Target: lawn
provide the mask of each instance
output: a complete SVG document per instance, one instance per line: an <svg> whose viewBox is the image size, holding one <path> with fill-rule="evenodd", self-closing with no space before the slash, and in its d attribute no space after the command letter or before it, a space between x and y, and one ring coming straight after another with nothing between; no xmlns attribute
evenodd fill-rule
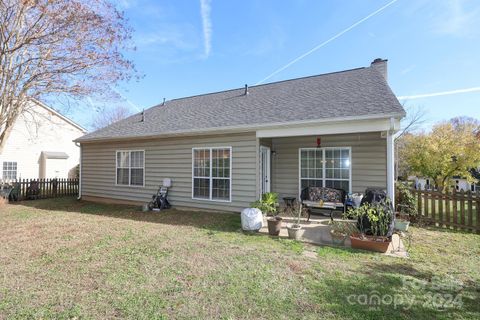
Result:
<svg viewBox="0 0 480 320"><path fill-rule="evenodd" d="M288 319L369 319L480 318L480 235L425 228L412 228L411 258L407 259L395 258L378 254L340 248L307 246L297 242L260 235L243 234L240 230L240 216L235 214L207 213L172 210L160 213L143 213L133 207L95 204L65 198L25 202L0 208L0 319L31 318L124 318L147 319L155 318Z"/></svg>

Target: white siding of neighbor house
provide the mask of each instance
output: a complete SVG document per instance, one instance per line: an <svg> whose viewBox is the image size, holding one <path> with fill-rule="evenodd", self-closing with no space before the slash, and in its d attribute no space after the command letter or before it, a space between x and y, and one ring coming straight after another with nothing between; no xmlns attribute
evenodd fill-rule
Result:
<svg viewBox="0 0 480 320"><path fill-rule="evenodd" d="M172 178L172 186L169 191L169 199L173 206L186 208L191 207L209 210L240 211L256 199L257 139L255 133L235 134L208 136L166 138L160 139L129 141L131 142L82 143L82 196L88 197L96 197L137 202L148 202L162 183L164 178ZM231 202L221 202L192 199L192 151L193 147L232 147L232 197ZM116 169L115 156L117 150L145 150L145 187L115 186Z"/></svg>
<svg viewBox="0 0 480 320"><path fill-rule="evenodd" d="M35 179L38 178L54 178L55 173L58 178L67 178L69 174L73 174L75 166L79 163L79 148L74 144L73 140L83 135L84 131L66 121L54 113L36 104L32 104L24 114L20 115L14 125L12 130L2 151L0 151L0 179L2 179L3 161L9 161L17 162L17 178ZM65 152L69 159L63 160L50 161L47 171L41 169L41 151Z"/></svg>
<svg viewBox="0 0 480 320"><path fill-rule="evenodd" d="M359 192L363 193L367 187L377 187L386 188L386 139L381 137L381 132L374 132L370 133L329 135L321 136L321 147L351 147L352 183L352 192ZM299 137L271 138L272 150L276 152L272 159L272 192L278 192L280 198L287 196L298 197L299 187L299 148L309 148L316 147L316 142L317 136L303 136Z"/></svg>

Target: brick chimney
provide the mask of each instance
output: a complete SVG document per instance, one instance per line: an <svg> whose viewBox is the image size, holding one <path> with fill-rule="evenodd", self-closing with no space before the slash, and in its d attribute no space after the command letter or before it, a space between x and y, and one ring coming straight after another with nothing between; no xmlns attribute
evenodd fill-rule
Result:
<svg viewBox="0 0 480 320"><path fill-rule="evenodd" d="M376 70L382 74L387 82L388 80L388 71L387 64L388 60L386 59L377 58L372 62L370 67Z"/></svg>

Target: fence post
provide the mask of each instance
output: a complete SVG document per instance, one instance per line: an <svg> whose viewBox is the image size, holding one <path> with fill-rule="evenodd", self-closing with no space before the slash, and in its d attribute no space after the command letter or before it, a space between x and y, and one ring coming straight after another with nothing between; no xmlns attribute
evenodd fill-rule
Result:
<svg viewBox="0 0 480 320"><path fill-rule="evenodd" d="M422 215L422 194L420 189L419 189L417 190L416 191L417 197L418 197L417 201L418 205L418 214L421 215Z"/></svg>
<svg viewBox="0 0 480 320"><path fill-rule="evenodd" d="M465 193L463 189L461 189L460 192L460 222L462 226L465 226Z"/></svg>
<svg viewBox="0 0 480 320"><path fill-rule="evenodd" d="M470 189L467 193L467 198L468 196L467 202L468 220L468 226L472 227L469 229L472 230L473 230L473 208L472 193Z"/></svg>
<svg viewBox="0 0 480 320"><path fill-rule="evenodd" d="M439 199L438 203L439 205L438 216L439 226L442 227L443 227L443 213L444 207L443 205L445 197L444 194L443 189L441 186L438 191L439 193Z"/></svg>
<svg viewBox="0 0 480 320"><path fill-rule="evenodd" d="M436 206L437 192L432 189L431 194L431 214L433 221L437 221L438 220L436 214Z"/></svg>
<svg viewBox="0 0 480 320"><path fill-rule="evenodd" d="M446 188L446 204L445 202L446 210L446 218L447 226L450 227L451 225L451 202L452 204L451 197L452 197L449 191L450 191L449 188Z"/></svg>
<svg viewBox="0 0 480 320"><path fill-rule="evenodd" d="M429 201L429 192L428 190L424 190L424 214L425 218L429 219L429 207L428 209Z"/></svg>
<svg viewBox="0 0 480 320"><path fill-rule="evenodd" d="M457 226L458 220L458 209L457 211L458 202L457 204L458 199L457 195L456 188L453 188L452 192L453 210L453 219L454 229L457 229L456 224Z"/></svg>
<svg viewBox="0 0 480 320"><path fill-rule="evenodd" d="M476 211L476 232L480 234L480 190L477 190L476 193L476 203L475 207Z"/></svg>

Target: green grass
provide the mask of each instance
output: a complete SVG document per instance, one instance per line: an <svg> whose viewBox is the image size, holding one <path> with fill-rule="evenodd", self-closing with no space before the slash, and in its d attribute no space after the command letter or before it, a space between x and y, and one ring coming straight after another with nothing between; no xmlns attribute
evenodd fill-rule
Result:
<svg viewBox="0 0 480 320"><path fill-rule="evenodd" d="M319 319L323 318L344 319L478 319L480 315L480 235L430 228L412 227L412 241L409 259L394 258L379 254L341 248L311 246L300 242L241 232L239 215L231 214L192 212L171 210L159 213L144 213L133 207L95 204L65 198L25 202L0 208L0 319L45 319L98 318L165 319L177 318L206 319ZM450 298L458 297L455 303L448 304ZM396 300L379 302L376 298Z"/></svg>

